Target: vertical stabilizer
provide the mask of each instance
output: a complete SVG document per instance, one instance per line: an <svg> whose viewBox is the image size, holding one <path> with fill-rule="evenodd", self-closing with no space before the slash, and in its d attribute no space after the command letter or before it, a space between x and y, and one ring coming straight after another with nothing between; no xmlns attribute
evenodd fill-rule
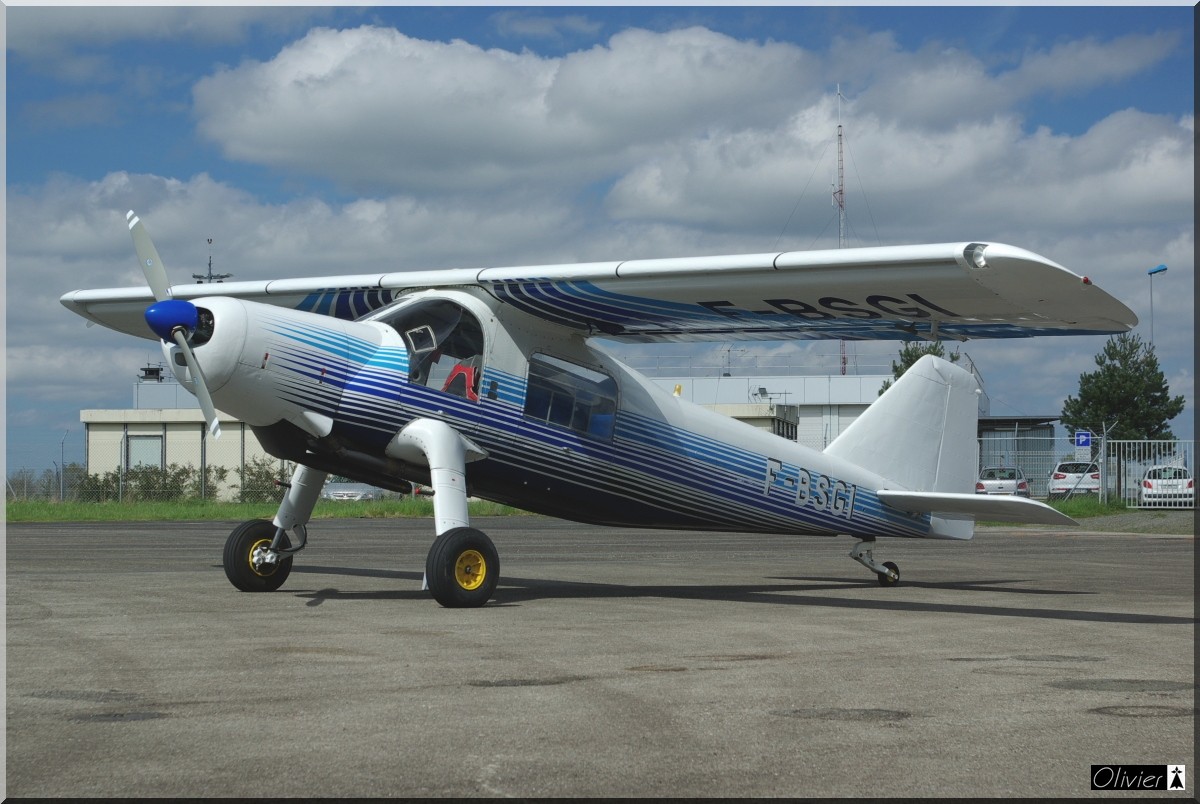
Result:
<svg viewBox="0 0 1200 804"><path fill-rule="evenodd" d="M977 464L978 383L972 374L943 359L928 355L919 360L873 404L825 449L825 453L857 464L891 481L897 490L973 493Z"/></svg>

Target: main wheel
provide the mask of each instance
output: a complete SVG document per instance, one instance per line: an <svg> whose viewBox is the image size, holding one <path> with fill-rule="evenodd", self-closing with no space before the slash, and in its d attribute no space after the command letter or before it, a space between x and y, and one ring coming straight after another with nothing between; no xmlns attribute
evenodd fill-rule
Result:
<svg viewBox="0 0 1200 804"><path fill-rule="evenodd" d="M877 575L880 586L896 586L899 582L899 572L898 567L894 562L884 562L883 566L890 570L895 574L896 578L890 578L886 573L880 573Z"/></svg>
<svg viewBox="0 0 1200 804"><path fill-rule="evenodd" d="M293 557L289 555L279 558L277 562L270 564L261 562L261 554L271 545L277 528L272 522L264 520L251 520L241 524L232 531L226 542L223 554L224 570L229 580L237 589L247 592L268 592L277 590L287 578L292 568ZM280 547L289 548L290 542L285 533Z"/></svg>
<svg viewBox="0 0 1200 804"><path fill-rule="evenodd" d="M480 607L489 600L497 585L499 577L499 562L498 553L490 538L480 531L469 527L461 527L449 530L437 537L427 557L426 578L430 592L438 603L447 608Z"/></svg>

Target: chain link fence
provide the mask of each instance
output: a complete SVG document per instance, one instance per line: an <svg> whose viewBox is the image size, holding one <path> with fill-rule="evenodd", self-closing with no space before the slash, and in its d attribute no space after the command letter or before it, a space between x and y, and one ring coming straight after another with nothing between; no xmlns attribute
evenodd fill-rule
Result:
<svg viewBox="0 0 1200 804"><path fill-rule="evenodd" d="M1085 475L1099 474L1099 481L1084 479L1064 496L1076 494L1098 496L1102 502L1122 501L1127 507L1194 507L1194 440L1119 441L1097 438L1091 446L1079 451L1071 437L1047 437L997 432L979 440L979 467L1015 467L1021 470L1028 481L1031 498L1049 498L1049 482L1059 464L1084 463L1090 470ZM1157 475L1169 475L1170 487L1167 493L1157 493ZM1156 471L1165 467L1179 470L1172 472ZM1145 485L1150 472L1151 489Z"/></svg>
<svg viewBox="0 0 1200 804"><path fill-rule="evenodd" d="M54 469L10 471L6 480L6 499L103 503L108 502L173 502L182 501L275 502L281 498L278 482L288 482L296 464L267 455L247 428L232 428L217 442L203 436L203 427L118 425L110 428L100 428L87 439L85 461L54 465Z"/></svg>
<svg viewBox="0 0 1200 804"><path fill-rule="evenodd" d="M8 474L6 496L8 500L115 502L208 500L246 502L271 502L280 500L279 482L288 482L296 465L265 454L251 435L221 440L219 447L206 438L174 439L162 432L156 435L124 431L110 440L97 439L89 445L87 461L43 470L20 469ZM1101 475L1097 495L1105 501L1123 501L1129 507L1193 506L1194 441L1107 441L1099 440L1090 448L1087 459ZM1002 466L1020 468L1028 482L1031 498L1047 499L1050 477L1060 462L1076 462L1080 457L1071 437L1054 438L1016 433L992 433L978 442L979 468ZM1178 495L1153 496L1145 486L1147 474L1161 467L1174 467L1188 474ZM1097 494L1094 482L1080 494Z"/></svg>
<svg viewBox="0 0 1200 804"><path fill-rule="evenodd" d="M83 464L71 463L62 468L35 470L23 469L10 473L7 479L6 500L22 500L90 502L165 502L206 500L232 502L277 502L281 495L277 482L287 482L295 468L293 463L270 458L255 458L235 470L225 467L175 463L165 466L138 465L133 467L119 466L105 472L87 473Z"/></svg>

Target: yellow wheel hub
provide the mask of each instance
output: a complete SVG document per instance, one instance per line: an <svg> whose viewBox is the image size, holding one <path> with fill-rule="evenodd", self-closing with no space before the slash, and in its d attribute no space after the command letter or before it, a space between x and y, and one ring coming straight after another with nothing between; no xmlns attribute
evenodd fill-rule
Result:
<svg viewBox="0 0 1200 804"><path fill-rule="evenodd" d="M258 550L269 548L273 540L272 538L264 538L256 541L251 545L247 555L247 562L252 572L261 577L268 577L274 574L278 566L277 564L273 564L265 565L265 570L260 570L259 566L255 563L255 555Z"/></svg>
<svg viewBox="0 0 1200 804"><path fill-rule="evenodd" d="M487 567L486 562L482 554L475 550L465 550L458 557L455 563L454 570L455 578L460 587L465 590L472 591L480 587L483 583L487 575Z"/></svg>

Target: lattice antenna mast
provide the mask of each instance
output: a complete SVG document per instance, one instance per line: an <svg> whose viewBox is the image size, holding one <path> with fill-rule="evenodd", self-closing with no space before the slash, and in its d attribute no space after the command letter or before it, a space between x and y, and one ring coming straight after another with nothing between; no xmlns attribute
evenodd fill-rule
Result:
<svg viewBox="0 0 1200 804"><path fill-rule="evenodd" d="M839 84L837 89L838 111L837 142L837 187L833 194L834 202L838 209L839 217L839 248L846 248L846 242L845 223L846 225L845 208L844 169L843 148L843 128L841 120L841 104L843 96Z"/></svg>
<svg viewBox="0 0 1200 804"><path fill-rule="evenodd" d="M841 121L841 102L843 97L838 83L837 90L838 112L837 141L837 185L833 195L834 201L838 209L839 221L839 238L838 245L839 249L846 247L845 221L845 201L843 147L843 127ZM841 375L845 375L847 371L847 364L846 343L844 339L839 341Z"/></svg>

